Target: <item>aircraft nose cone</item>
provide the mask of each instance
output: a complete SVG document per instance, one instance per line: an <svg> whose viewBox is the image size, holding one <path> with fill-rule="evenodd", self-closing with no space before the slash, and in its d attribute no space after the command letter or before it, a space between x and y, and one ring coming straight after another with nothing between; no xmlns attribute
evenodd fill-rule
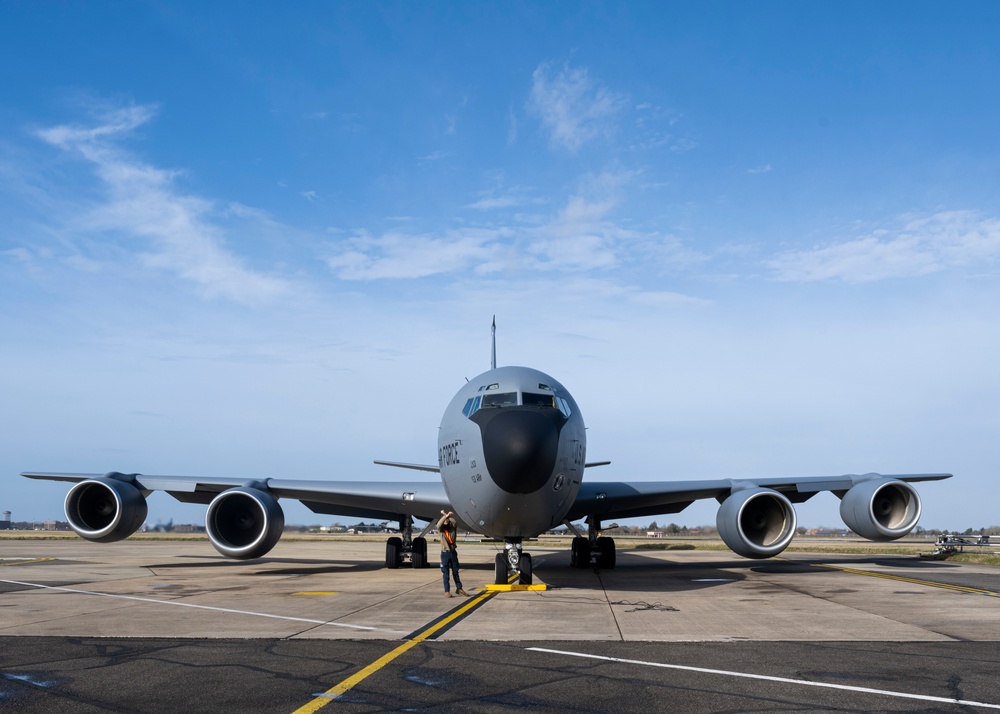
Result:
<svg viewBox="0 0 1000 714"><path fill-rule="evenodd" d="M499 408L478 410L471 418L480 425L483 438L484 454L488 471L495 483L508 493L519 494L533 493L543 486L552 474L556 462L560 429L564 421L559 411L553 410Z"/></svg>

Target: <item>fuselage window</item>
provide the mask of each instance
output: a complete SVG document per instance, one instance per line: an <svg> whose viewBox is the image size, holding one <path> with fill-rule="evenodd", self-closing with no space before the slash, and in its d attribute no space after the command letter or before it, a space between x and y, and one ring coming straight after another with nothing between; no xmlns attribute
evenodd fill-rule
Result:
<svg viewBox="0 0 1000 714"><path fill-rule="evenodd" d="M482 408L517 406L517 392L512 393L496 393L483 395L481 404Z"/></svg>

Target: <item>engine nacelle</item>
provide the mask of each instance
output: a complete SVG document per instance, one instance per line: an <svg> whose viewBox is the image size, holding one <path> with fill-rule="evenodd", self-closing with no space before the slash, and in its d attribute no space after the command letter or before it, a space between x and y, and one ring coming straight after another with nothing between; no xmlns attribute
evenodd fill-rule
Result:
<svg viewBox="0 0 1000 714"><path fill-rule="evenodd" d="M843 497L840 506L840 513L844 522L852 531L869 540L880 541L894 540L905 536L917 525L921 512L921 502L915 488L904 482L887 478L877 478L854 485Z"/></svg>
<svg viewBox="0 0 1000 714"><path fill-rule="evenodd" d="M796 513L789 499L775 490L760 488L751 488L733 492L722 504L717 515L717 529L723 541L735 553L748 558L768 558L779 554L789 545L796 529Z"/></svg>
<svg viewBox="0 0 1000 714"><path fill-rule="evenodd" d="M127 482L106 476L79 482L71 488L65 499L64 508L68 523L79 536L91 541L106 543L119 541L135 533L144 522L148 512L145 498L138 488Z"/></svg>
<svg viewBox="0 0 1000 714"><path fill-rule="evenodd" d="M224 491L214 498L208 508L206 518L206 531L214 547L225 556L238 559L251 559L261 557L272 549L282 535L284 524L283 512L276 498L264 491L247 486Z"/></svg>

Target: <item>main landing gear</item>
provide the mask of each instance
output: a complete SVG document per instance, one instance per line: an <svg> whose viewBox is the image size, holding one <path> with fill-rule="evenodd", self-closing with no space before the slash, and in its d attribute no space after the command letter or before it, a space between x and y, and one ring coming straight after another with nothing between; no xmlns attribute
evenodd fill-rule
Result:
<svg viewBox="0 0 1000 714"><path fill-rule="evenodd" d="M522 543L520 538L507 538L505 542L504 552L495 554L495 584L502 585L509 584L516 579L517 584L532 585L532 562L531 555L522 551Z"/></svg>
<svg viewBox="0 0 1000 714"><path fill-rule="evenodd" d="M572 539L571 567L584 568L594 566L600 569L613 569L616 564L616 552L614 539L610 537L599 536L600 528L600 519L595 516L587 516L588 532L587 537L582 536L570 523L565 524L577 535Z"/></svg>
<svg viewBox="0 0 1000 714"><path fill-rule="evenodd" d="M431 523L416 537L412 537L413 519L408 515L399 520L401 537L390 537L386 543L385 567L391 569L398 569L403 562L409 561L413 568L428 568L427 551L427 542L424 535L431 527Z"/></svg>

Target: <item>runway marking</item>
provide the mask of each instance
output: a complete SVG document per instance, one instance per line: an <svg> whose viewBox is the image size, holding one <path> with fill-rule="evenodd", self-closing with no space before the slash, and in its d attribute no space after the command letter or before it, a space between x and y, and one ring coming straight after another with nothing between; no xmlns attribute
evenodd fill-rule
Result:
<svg viewBox="0 0 1000 714"><path fill-rule="evenodd" d="M654 662L603 656L586 653L530 647L528 651L569 656L613 662L701 673L775 682L813 687L841 690L899 698L993 709L1000 709L1000 704L995 704L903 692L812 681L765 675Z"/></svg>
<svg viewBox="0 0 1000 714"><path fill-rule="evenodd" d="M88 595L158 604L191 608L289 621L361 630L378 631L382 629L380 628L296 617L210 606L174 601L167 601L155 599L90 591L32 583L0 579L0 583L5 583L70 593Z"/></svg>
<svg viewBox="0 0 1000 714"><path fill-rule="evenodd" d="M26 560L11 558L4 558L5 561L14 561L12 562L6 562L0 563L0 567L7 566L14 566L32 564L36 563L54 561L56 558L46 557L44 558L38 558Z"/></svg>
<svg viewBox="0 0 1000 714"><path fill-rule="evenodd" d="M486 591L407 636L409 639L399 646L349 677L324 692L313 695L314 699L296 710L292 714L310 714L317 711L348 691L418 644L437 635L496 595L496 591Z"/></svg>
<svg viewBox="0 0 1000 714"><path fill-rule="evenodd" d="M292 593L292 595L301 596L317 596L334 595L338 593L335 591L300 591Z"/></svg>
<svg viewBox="0 0 1000 714"><path fill-rule="evenodd" d="M914 584L951 590L965 593L985 595L993 597L1000 597L1000 592L992 591L984 589L967 587L932 581L917 579L904 576L832 565L814 563L813 566L854 574L893 580Z"/></svg>

